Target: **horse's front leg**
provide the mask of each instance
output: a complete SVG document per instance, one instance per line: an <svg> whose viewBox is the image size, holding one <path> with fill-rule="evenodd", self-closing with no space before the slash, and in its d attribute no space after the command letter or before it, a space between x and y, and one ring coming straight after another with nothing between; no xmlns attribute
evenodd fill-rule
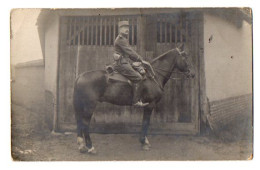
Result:
<svg viewBox="0 0 260 170"><path fill-rule="evenodd" d="M146 107L145 106L144 111L142 125L142 129L140 139L141 145L142 143L142 148L145 150L149 150L149 149L151 146L147 138L147 135L150 123L150 118L152 113L153 107L148 107L150 106Z"/></svg>

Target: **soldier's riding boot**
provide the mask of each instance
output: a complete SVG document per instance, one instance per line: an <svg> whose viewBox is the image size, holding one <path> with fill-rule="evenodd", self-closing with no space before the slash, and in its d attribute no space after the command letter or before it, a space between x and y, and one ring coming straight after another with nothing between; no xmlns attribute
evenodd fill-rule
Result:
<svg viewBox="0 0 260 170"><path fill-rule="evenodd" d="M141 90L140 85L141 87L140 83L133 83L133 105L135 106L144 107L148 105L150 103L143 103L140 99L140 88Z"/></svg>

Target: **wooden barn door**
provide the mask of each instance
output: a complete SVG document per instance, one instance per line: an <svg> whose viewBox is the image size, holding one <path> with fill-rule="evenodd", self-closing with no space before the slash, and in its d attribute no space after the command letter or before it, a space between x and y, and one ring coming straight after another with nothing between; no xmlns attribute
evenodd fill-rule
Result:
<svg viewBox="0 0 260 170"><path fill-rule="evenodd" d="M156 19L151 26L146 17L134 16L79 17L62 17L60 23L60 48L59 73L58 128L62 130L75 129L74 112L72 102L74 80L78 74L88 71L104 69L106 64L112 63L113 45L115 39L118 34L117 22L121 20L128 20L130 24L129 42L132 47L145 57L154 57L174 47L178 41L188 43L192 54L196 54L198 37L197 33L194 33L197 28L197 24L192 24L189 19L183 18L180 21L180 17L176 15L170 17L161 16L151 17ZM184 134L196 134L198 130L198 78L191 80L170 80L167 84L165 90L165 95L154 112L151 119L151 133ZM107 103L100 103L95 111L91 124L91 130L95 132L110 133L135 133L140 131L142 119L142 109L128 106L118 106ZM198 72L198 56L193 55L192 61L195 63L196 75ZM149 30L155 31L155 34L150 34ZM154 40L154 42L149 44L148 42ZM146 31L147 27L152 28ZM156 35L156 39L151 38ZM172 75L177 77L180 75Z"/></svg>
<svg viewBox="0 0 260 170"><path fill-rule="evenodd" d="M154 125L153 129L162 129L164 133L193 134L199 133L199 79L200 75L199 68L199 31L199 18L195 14L191 15L188 13L177 13L175 14L161 14L153 17L147 22L153 22L156 31L153 35L154 35L155 42L153 46L155 47L154 54L155 57L181 44L184 44L184 49L189 52L195 71L196 75L195 79L185 79L185 77L177 71L171 75L174 79L170 79L166 84L164 88L164 95L160 102L158 103L152 118L152 124ZM148 55L150 56L152 51L148 51Z"/></svg>

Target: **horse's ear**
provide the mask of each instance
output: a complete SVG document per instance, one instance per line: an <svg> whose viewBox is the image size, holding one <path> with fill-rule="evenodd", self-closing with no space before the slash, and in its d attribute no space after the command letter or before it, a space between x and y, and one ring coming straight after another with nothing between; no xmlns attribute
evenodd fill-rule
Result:
<svg viewBox="0 0 260 170"><path fill-rule="evenodd" d="M181 51L185 50L183 49L184 45L184 43L178 43L176 47Z"/></svg>

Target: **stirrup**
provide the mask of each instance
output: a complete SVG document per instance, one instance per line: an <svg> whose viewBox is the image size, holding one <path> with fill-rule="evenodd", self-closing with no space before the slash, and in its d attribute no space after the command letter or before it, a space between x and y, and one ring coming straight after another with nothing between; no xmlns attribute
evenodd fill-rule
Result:
<svg viewBox="0 0 260 170"><path fill-rule="evenodd" d="M144 107L150 104L148 103L142 103L142 101L138 101L138 102L133 105L135 106Z"/></svg>

